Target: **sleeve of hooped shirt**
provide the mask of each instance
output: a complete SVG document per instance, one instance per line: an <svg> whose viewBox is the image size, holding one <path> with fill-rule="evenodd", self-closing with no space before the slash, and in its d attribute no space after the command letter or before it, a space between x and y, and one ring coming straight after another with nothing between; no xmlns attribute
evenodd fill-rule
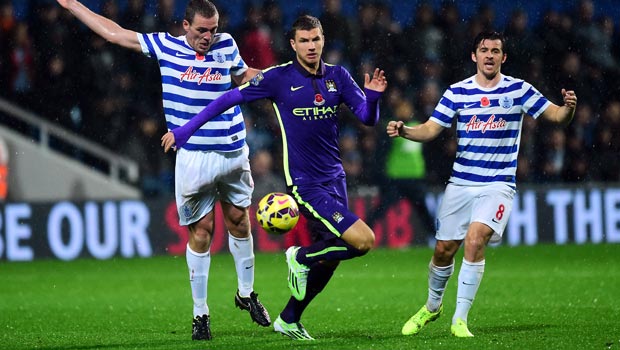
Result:
<svg viewBox="0 0 620 350"><path fill-rule="evenodd" d="M522 99L523 103L522 107L524 113L531 115L534 119L538 118L550 105L550 101L544 96L534 87L530 84L524 81L523 84L524 93Z"/></svg>
<svg viewBox="0 0 620 350"><path fill-rule="evenodd" d="M156 47L156 43L162 40L155 40L155 37L164 34L162 33L151 33L147 34L141 33L136 33L141 46L143 54L148 57L157 57Z"/></svg>
<svg viewBox="0 0 620 350"><path fill-rule="evenodd" d="M228 35L231 38L226 40L232 40L232 48L233 48L231 56L232 65L231 70L231 74L235 76L241 75L248 69L247 65L240 54L239 49L236 42L232 36Z"/></svg>

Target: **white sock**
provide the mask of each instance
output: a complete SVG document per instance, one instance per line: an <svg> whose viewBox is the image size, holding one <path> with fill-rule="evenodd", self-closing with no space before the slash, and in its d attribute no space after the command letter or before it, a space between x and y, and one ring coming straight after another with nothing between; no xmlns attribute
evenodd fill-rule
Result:
<svg viewBox="0 0 620 350"><path fill-rule="evenodd" d="M236 238L229 233L229 249L234 259L238 280L238 288L240 296L248 298L253 290L254 276L254 269L255 257L253 251L253 238L251 234L248 238Z"/></svg>
<svg viewBox="0 0 620 350"><path fill-rule="evenodd" d="M428 298L426 304L427 309L432 312L436 312L442 303L444 292L448 281L454 270L454 263L448 266L444 267L435 266L432 261L429 263L428 290Z"/></svg>
<svg viewBox="0 0 620 350"><path fill-rule="evenodd" d="M467 323L467 317L481 282L484 272L485 260L478 262L469 262L464 259L458 277L457 300L456 309L452 321L453 325L455 323L457 318L460 318Z"/></svg>
<svg viewBox="0 0 620 350"><path fill-rule="evenodd" d="M188 244L186 251L186 259L189 271L190 284L192 292L193 304L193 317L205 315L209 315L209 309L207 303L207 293L208 277L211 260L209 250L205 253L198 253L193 251Z"/></svg>

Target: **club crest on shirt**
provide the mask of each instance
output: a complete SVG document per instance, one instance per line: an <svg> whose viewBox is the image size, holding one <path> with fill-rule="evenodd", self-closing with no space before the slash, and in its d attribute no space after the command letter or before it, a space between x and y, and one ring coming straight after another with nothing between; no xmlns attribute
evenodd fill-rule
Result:
<svg viewBox="0 0 620 350"><path fill-rule="evenodd" d="M252 78L251 78L249 82L251 85L258 86L261 80L262 81L264 78L262 72L259 72L259 73Z"/></svg>
<svg viewBox="0 0 620 350"><path fill-rule="evenodd" d="M214 52L213 54L213 58L216 62L220 63L224 63L225 61L225 57L223 53L219 52Z"/></svg>
<svg viewBox="0 0 620 350"><path fill-rule="evenodd" d="M335 212L332 214L332 218L336 223L340 223L344 218L344 217L341 213L337 212Z"/></svg>
<svg viewBox="0 0 620 350"><path fill-rule="evenodd" d="M187 219L191 218L192 214L192 209L190 205L188 204L184 204L181 209L182 209L183 214L186 219Z"/></svg>
<svg viewBox="0 0 620 350"><path fill-rule="evenodd" d="M507 96L504 96L500 98L499 102L500 106L506 109L508 109L512 107L514 103L512 98L511 98Z"/></svg>
<svg viewBox="0 0 620 350"><path fill-rule="evenodd" d="M337 88L335 82L332 80L326 80L325 82L328 92L333 92L331 93L337 92Z"/></svg>

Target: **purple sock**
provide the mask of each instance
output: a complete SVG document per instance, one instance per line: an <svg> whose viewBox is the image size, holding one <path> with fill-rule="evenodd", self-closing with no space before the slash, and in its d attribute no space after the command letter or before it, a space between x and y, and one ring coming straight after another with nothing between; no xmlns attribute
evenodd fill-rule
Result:
<svg viewBox="0 0 620 350"><path fill-rule="evenodd" d="M311 268L308 275L306 296L301 302L292 297L289 300L283 311L281 312L280 317L287 323L299 322L300 319L303 312L309 304L325 287L333 275L336 267L321 263L315 263Z"/></svg>
<svg viewBox="0 0 620 350"><path fill-rule="evenodd" d="M296 260L300 263L307 266L311 266L320 261L338 261L351 259L356 257L363 256L362 252L354 248L343 240L339 238L335 238L316 242L309 246L301 247L297 253Z"/></svg>

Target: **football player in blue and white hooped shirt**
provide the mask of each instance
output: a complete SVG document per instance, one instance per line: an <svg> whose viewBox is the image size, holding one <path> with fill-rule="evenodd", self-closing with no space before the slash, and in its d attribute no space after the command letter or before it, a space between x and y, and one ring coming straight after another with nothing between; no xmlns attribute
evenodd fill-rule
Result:
<svg viewBox="0 0 620 350"><path fill-rule="evenodd" d="M187 225L190 233L186 254L194 305L193 338L199 340L212 338L209 327L209 310L206 301L210 257L209 250L214 228L214 207L216 200L220 200L229 234L229 248L234 258L238 279L238 290L235 296L235 302L237 306L250 312L252 319L263 326L269 326L271 322L268 314L258 300L253 290L254 276L254 257L248 210L254 185L251 178L245 125L239 106L231 106L199 129L177 153L175 173L175 189L177 206L181 225ZM60 5L67 9L92 30L110 42L144 54L158 60L162 81L163 107L168 129L174 129L185 124L193 116L232 87L232 80L240 86L260 71L248 67L241 57L237 45L228 33L217 33L219 17L216 7L209 0L190 0L186 8L183 24L186 34L175 38L167 33L140 34L123 28L114 22L91 11L76 0L57 0Z"/></svg>
<svg viewBox="0 0 620 350"><path fill-rule="evenodd" d="M371 76L365 73L364 90L359 87L345 68L324 63L321 58L324 40L321 23L317 18L310 16L300 16L292 26L290 44L296 54L296 60L266 69L247 83L227 93L209 105L193 119L182 127L173 130L162 137L162 145L167 152L172 146L183 147L192 134L203 124L231 106L263 98L271 99L282 131L284 170L289 193L294 197L309 225L315 243L306 247L290 247L286 253L289 270L289 287L293 296L274 323L275 330L295 339L309 340L313 339L299 322L303 312L310 302L327 284L340 261L360 256L368 252L374 245L374 233L367 224L348 209L345 175L338 145L340 109L345 105L366 125L375 125L379 117L378 101L387 84L383 71L376 69Z"/></svg>
<svg viewBox="0 0 620 350"><path fill-rule="evenodd" d="M454 270L454 256L464 241L464 256L458 279L456 311L452 319L451 333L458 337L473 337L467 326L467 316L483 276L485 264L485 247L489 241L495 242L500 240L511 212L514 197L517 160L523 119L526 115L568 125L573 117L577 101L574 91L561 90L564 106L559 106L549 101L531 85L523 80L504 75L499 71L506 58L504 36L495 32L484 32L475 37L471 57L478 70L475 75L452 85L446 90L428 121L424 124L412 127L405 126L402 121L390 121L387 126L387 134L391 137L403 137L420 143L435 139L444 128L449 128L455 121L458 145L452 172L437 214L435 251L429 266L429 285L427 303L401 328L404 335L417 334L425 324L438 318L443 310L442 298L448 281Z"/></svg>

